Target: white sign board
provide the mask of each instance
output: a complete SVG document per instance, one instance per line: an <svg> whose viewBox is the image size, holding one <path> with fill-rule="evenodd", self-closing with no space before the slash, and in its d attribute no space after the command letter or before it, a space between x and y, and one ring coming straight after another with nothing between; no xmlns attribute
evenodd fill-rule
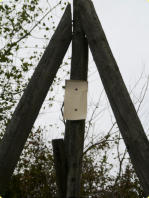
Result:
<svg viewBox="0 0 149 198"><path fill-rule="evenodd" d="M87 113L87 99L88 83L87 81L73 80L66 80L65 96L64 99L64 119L67 120L81 120L86 119Z"/></svg>

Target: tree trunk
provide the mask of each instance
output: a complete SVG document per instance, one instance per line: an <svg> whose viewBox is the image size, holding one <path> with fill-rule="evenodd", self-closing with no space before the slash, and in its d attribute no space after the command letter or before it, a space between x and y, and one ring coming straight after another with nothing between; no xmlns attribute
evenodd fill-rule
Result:
<svg viewBox="0 0 149 198"><path fill-rule="evenodd" d="M71 41L72 37L72 29L71 8L69 4L53 37L52 38L39 63L28 85L17 107L7 128L3 138L0 144L0 193L4 192L7 187L13 172L18 161L26 141L34 123L38 114L42 104L53 81L56 75L58 69L61 63Z"/></svg>
<svg viewBox="0 0 149 198"><path fill-rule="evenodd" d="M121 132L134 167L142 185L143 189L147 196L149 195L149 142L144 131L128 92L122 78L116 62L113 56L105 35L96 13L93 3L89 0L79 0L79 12L81 16L81 21L89 43L90 48L94 58L98 70L110 103L114 113L118 125Z"/></svg>
<svg viewBox="0 0 149 198"><path fill-rule="evenodd" d="M80 192L80 181L81 175L82 161L84 142L85 124L85 120L81 120L73 121L67 120L66 122L65 139L64 137L65 146L67 161L67 193L66 197L69 198L79 198ZM78 5L77 7L78 0L74 0L74 9L73 30L72 52L71 74L71 80L87 80L88 64L88 44L84 34L80 25L80 21L78 13Z"/></svg>

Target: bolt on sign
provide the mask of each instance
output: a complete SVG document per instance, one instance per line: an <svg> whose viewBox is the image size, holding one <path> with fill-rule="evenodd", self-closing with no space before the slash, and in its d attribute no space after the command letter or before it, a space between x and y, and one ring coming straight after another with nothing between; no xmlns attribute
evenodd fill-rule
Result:
<svg viewBox="0 0 149 198"><path fill-rule="evenodd" d="M64 101L64 119L67 120L81 120L86 119L87 113L87 99L88 83L87 81L73 80L66 80L66 85Z"/></svg>

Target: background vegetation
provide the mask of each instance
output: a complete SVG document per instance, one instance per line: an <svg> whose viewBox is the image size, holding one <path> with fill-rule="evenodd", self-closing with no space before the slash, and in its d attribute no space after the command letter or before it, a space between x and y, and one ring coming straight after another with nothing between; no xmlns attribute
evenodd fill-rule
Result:
<svg viewBox="0 0 149 198"><path fill-rule="evenodd" d="M67 3L64 1L51 1L29 0L17 0L0 3L0 87L0 134L2 138L12 114L35 68L47 44L57 25L57 17L55 17L55 9L59 13L63 11ZM101 104L102 92L99 99L98 97L98 102L89 109L90 115L86 123L86 135L84 151L81 195L82 197L103 198L121 197L122 198L143 198L143 193L140 184L132 166L119 131L115 122L111 119L111 128L103 134L94 133L94 125L97 120L97 115L101 115L105 109L98 109L103 105ZM52 198L56 197L56 191L55 174L52 149L50 142L45 142L44 136L46 128L34 127L27 141L19 162L16 168L8 190L4 198L43 198L47 197ZM69 64L71 59L69 53L61 66L61 70L50 89L52 93L47 96L47 103L43 105L43 109L51 106L56 103L55 96L54 87L59 86L64 77L69 76ZM148 87L148 81L146 78L139 94L139 98L135 103L138 112L139 111L145 97ZM142 74L131 91L131 94L142 79ZM65 124L61 115L60 119ZM60 129L62 135L64 131Z"/></svg>

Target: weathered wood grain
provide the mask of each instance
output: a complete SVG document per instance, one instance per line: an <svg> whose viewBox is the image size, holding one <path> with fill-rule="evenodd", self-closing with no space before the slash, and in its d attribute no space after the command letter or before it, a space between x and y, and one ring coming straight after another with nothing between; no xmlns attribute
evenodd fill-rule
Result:
<svg viewBox="0 0 149 198"><path fill-rule="evenodd" d="M143 188L147 196L149 195L149 142L144 131L135 109L128 92L123 80L116 62L114 58L101 25L92 2L89 0L79 0L79 7L81 18L82 25L85 32L87 36L88 42L100 75L102 81L110 103L112 108L120 130L130 156L132 162L136 172L139 178Z"/></svg>
<svg viewBox="0 0 149 198"><path fill-rule="evenodd" d="M57 195L58 193L58 198L66 198L66 158L65 153L64 140L62 139L54 139L53 141L52 139L53 151L54 157L54 161L56 173L56 180L58 192Z"/></svg>
<svg viewBox="0 0 149 198"><path fill-rule="evenodd" d="M9 124L2 140L0 143L0 193L2 193L7 187L9 181L23 149L25 143L31 130L34 123L38 114L42 104L53 81L56 75L58 69L61 63L71 41L72 37L72 27L71 8L69 4L64 14L54 35L51 40L42 57L28 85L15 111Z"/></svg>
<svg viewBox="0 0 149 198"><path fill-rule="evenodd" d="M66 123L65 138L64 138L66 154L67 158L67 192L66 197L69 198L79 198L80 194L80 181L81 177L82 159L84 142L85 124L85 120L81 120L73 121L67 120ZM72 48L72 52L71 73L71 80L87 80L88 64L88 44L84 34L80 25L80 21L78 13L78 0L74 0L74 7L73 28L73 33Z"/></svg>

